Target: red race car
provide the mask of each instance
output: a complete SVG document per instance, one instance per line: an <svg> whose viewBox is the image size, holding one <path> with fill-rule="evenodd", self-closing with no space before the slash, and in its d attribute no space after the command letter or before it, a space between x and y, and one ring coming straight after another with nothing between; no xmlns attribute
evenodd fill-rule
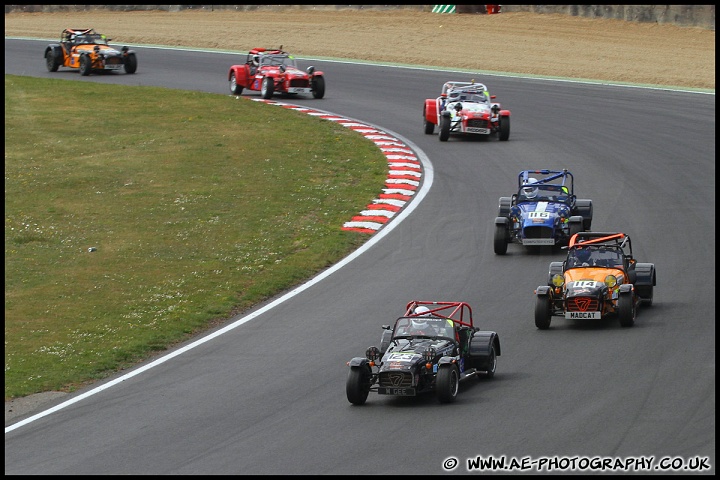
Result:
<svg viewBox="0 0 720 480"><path fill-rule="evenodd" d="M487 138L491 135L497 135L500 141L508 141L510 133L510 111L501 109L501 104L492 101L497 97L489 94L485 85L472 82L449 81L444 84L440 96L434 99L426 99L423 110L424 130L425 134L433 134L435 126L439 126L439 141L448 141L450 134L479 135Z"/></svg>
<svg viewBox="0 0 720 480"><path fill-rule="evenodd" d="M298 68L295 58L281 49L271 50L263 48L254 48L248 52L245 63L231 66L228 74L228 78L230 90L233 95L240 95L244 89L260 91L263 99L271 99L274 93L291 94L311 94L315 98L320 99L324 97L325 91L325 81L323 72L315 70L315 66L309 66L305 72Z"/></svg>

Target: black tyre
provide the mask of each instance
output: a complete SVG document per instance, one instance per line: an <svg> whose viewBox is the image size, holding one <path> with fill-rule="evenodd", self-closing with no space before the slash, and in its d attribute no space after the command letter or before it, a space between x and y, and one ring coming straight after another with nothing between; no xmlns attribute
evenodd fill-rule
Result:
<svg viewBox="0 0 720 480"><path fill-rule="evenodd" d="M273 95L274 91L274 80L269 77L265 77L262 82L261 87L261 97L264 99L271 99Z"/></svg>
<svg viewBox="0 0 720 480"><path fill-rule="evenodd" d="M569 231L568 244L570 239L574 235L583 231L583 223L581 222L572 222L574 223L569 223Z"/></svg>
<svg viewBox="0 0 720 480"><path fill-rule="evenodd" d="M490 346L490 352L484 366L485 373L480 376L480 378L484 378L489 379L494 377L496 371L497 361L497 357L494 344Z"/></svg>
<svg viewBox="0 0 720 480"><path fill-rule="evenodd" d="M591 231L592 220L593 216L593 207L591 199L576 199L576 206L574 210L573 215L579 215L583 217L583 227L585 231Z"/></svg>
<svg viewBox="0 0 720 480"><path fill-rule="evenodd" d="M535 315L535 324L538 329L544 330L549 329L551 322L551 306L549 297L543 296L538 296L536 300Z"/></svg>
<svg viewBox="0 0 720 480"><path fill-rule="evenodd" d="M440 120L440 126L439 137L440 141L448 141L450 134L450 124L451 122L449 117L442 116Z"/></svg>
<svg viewBox="0 0 720 480"><path fill-rule="evenodd" d="M235 95L239 95L243 92L243 87L238 85L236 77L235 72L232 72L230 75L229 85L231 93L231 94Z"/></svg>
<svg viewBox="0 0 720 480"><path fill-rule="evenodd" d="M635 290L642 304L648 306L652 306L653 302L654 288L656 284L656 274L654 269L655 268L648 264L641 264L636 267L636 279L634 285Z"/></svg>
<svg viewBox="0 0 720 480"><path fill-rule="evenodd" d="M504 255L507 251L508 242L507 237L507 230L506 225L496 224L495 228L494 241L494 252L499 255Z"/></svg>
<svg viewBox="0 0 720 480"><path fill-rule="evenodd" d="M56 72L60 65L52 49L46 52L46 67L49 72Z"/></svg>
<svg viewBox="0 0 720 480"><path fill-rule="evenodd" d="M137 58L134 53L130 53L125 60L125 73L133 73L137 72Z"/></svg>
<svg viewBox="0 0 720 480"><path fill-rule="evenodd" d="M631 327L634 325L636 312L632 294L621 294L618 299L618 314L620 325L623 327Z"/></svg>
<svg viewBox="0 0 720 480"><path fill-rule="evenodd" d="M499 122L499 141L508 141L510 134L510 116L506 117L500 117Z"/></svg>
<svg viewBox="0 0 720 480"><path fill-rule="evenodd" d="M434 129L435 125L427 120L426 108L423 108L423 112L424 132L425 134L430 135L434 133Z"/></svg>
<svg viewBox="0 0 720 480"><path fill-rule="evenodd" d="M498 207L498 217L509 217L512 206L512 197L500 197Z"/></svg>
<svg viewBox="0 0 720 480"><path fill-rule="evenodd" d="M83 76L88 76L91 72L92 68L91 64L91 60L89 56L87 55L82 55L80 58L80 64L79 71L82 77Z"/></svg>
<svg viewBox="0 0 720 480"><path fill-rule="evenodd" d="M434 133L434 129L435 125L431 122L425 119L424 122L424 133L430 135Z"/></svg>
<svg viewBox="0 0 720 480"><path fill-rule="evenodd" d="M436 382L436 391L438 400L442 403L451 403L456 399L459 388L459 372L457 366L453 365L446 365L440 367L437 373Z"/></svg>
<svg viewBox="0 0 720 480"><path fill-rule="evenodd" d="M637 293L641 300L643 305L652 306L653 300L654 289L653 285L635 285Z"/></svg>
<svg viewBox="0 0 720 480"><path fill-rule="evenodd" d="M314 98L318 99L322 99L325 94L325 81L323 76L314 77L312 81L312 94Z"/></svg>
<svg viewBox="0 0 720 480"><path fill-rule="evenodd" d="M346 394L349 402L355 405L363 405L366 401L369 394L371 383L370 384L371 375L366 366L362 366L360 367L351 367L346 382Z"/></svg>

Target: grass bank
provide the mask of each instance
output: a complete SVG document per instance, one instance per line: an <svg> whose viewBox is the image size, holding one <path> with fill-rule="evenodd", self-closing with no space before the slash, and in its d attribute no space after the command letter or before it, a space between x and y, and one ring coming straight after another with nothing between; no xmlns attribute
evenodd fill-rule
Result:
<svg viewBox="0 0 720 480"><path fill-rule="evenodd" d="M387 159L371 141L345 127L298 112L230 96L147 87L133 87L5 75L5 400L49 390L67 391L131 365L299 283L341 259L368 239L366 235L341 230L342 225L380 193L387 173Z"/></svg>

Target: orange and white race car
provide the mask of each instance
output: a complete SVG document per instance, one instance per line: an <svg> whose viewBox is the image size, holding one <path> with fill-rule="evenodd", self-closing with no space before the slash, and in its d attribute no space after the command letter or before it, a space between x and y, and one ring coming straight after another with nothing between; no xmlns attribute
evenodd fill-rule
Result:
<svg viewBox="0 0 720 480"><path fill-rule="evenodd" d="M562 316L570 320L599 320L608 316L616 316L623 327L631 327L635 322L637 307L641 304L652 305L656 275L655 266L651 263L638 263L633 256L630 236L623 233L580 232L570 238L566 260L562 262L551 262L548 275L548 285L540 286L535 290L536 297L535 322L537 329L549 329L552 316Z"/></svg>
<svg viewBox="0 0 720 480"><path fill-rule="evenodd" d="M60 42L51 44L46 47L44 56L48 71L55 72L61 67L78 69L81 75L86 76L93 72L98 72L124 70L128 74L135 73L138 65L136 53L125 45L119 50L112 47L107 43L112 40L101 34L97 33L93 28L87 29L66 28L61 35Z"/></svg>

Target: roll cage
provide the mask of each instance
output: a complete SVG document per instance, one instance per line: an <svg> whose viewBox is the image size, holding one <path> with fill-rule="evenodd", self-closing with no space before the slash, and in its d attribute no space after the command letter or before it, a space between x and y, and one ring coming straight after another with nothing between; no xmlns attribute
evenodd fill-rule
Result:
<svg viewBox="0 0 720 480"><path fill-rule="evenodd" d="M106 45L110 39L106 38L104 35L97 33L93 28L85 29L66 28L61 34L61 42L73 45L92 44L97 44Z"/></svg>
<svg viewBox="0 0 720 480"><path fill-rule="evenodd" d="M587 266L628 269L635 262L632 251L631 239L628 235L621 233L597 232L581 232L572 236L567 247L568 251L565 269ZM584 250L585 256L580 252Z"/></svg>
<svg viewBox="0 0 720 480"><path fill-rule="evenodd" d="M407 304L405 315L397 319L393 328L393 339L402 338L417 337L418 335L408 333L411 329L411 322L420 317L428 323L437 334L427 334L418 336L437 337L443 337L456 341L460 340L459 331L464 330L475 330L473 323L471 306L464 302L411 301ZM413 313L418 306L426 306L430 311L419 314ZM389 325L383 327L389 329Z"/></svg>
<svg viewBox="0 0 720 480"><path fill-rule="evenodd" d="M576 198L574 194L574 176L566 169L557 171L544 169L542 170L527 170L521 171L518 175L518 192L515 196L516 203L545 201L556 202L561 202L573 205ZM528 190L533 192L531 196Z"/></svg>
<svg viewBox="0 0 720 480"><path fill-rule="evenodd" d="M248 52L246 63L252 64L253 57L257 55L259 59L259 66L264 67L272 66L281 67L292 67L297 68L297 64L295 58L287 52L280 49L270 50L263 48L254 48Z"/></svg>

